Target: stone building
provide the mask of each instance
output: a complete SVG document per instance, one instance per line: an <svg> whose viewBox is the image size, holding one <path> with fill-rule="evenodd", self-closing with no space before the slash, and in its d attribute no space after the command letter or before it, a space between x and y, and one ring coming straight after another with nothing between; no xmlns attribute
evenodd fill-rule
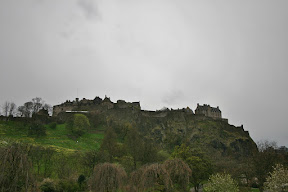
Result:
<svg viewBox="0 0 288 192"><path fill-rule="evenodd" d="M100 97L96 96L94 100L91 100L83 98L84 99L80 100L77 98L73 101L71 101L67 100L67 101L59 105L55 105L53 108L53 116L57 116L59 113L66 112L70 112L68 113L80 111L91 112L101 112L106 111L112 109L126 109L141 110L140 102L127 102L123 100L118 100L117 103L113 103L110 99L111 98L104 96L106 97L102 100Z"/></svg>
<svg viewBox="0 0 288 192"><path fill-rule="evenodd" d="M198 102L197 107L195 111L196 116L197 115L201 114L206 116L209 117L217 119L222 119L221 111L218 106L216 108L212 107L211 106L206 104L202 105L198 105L200 104Z"/></svg>

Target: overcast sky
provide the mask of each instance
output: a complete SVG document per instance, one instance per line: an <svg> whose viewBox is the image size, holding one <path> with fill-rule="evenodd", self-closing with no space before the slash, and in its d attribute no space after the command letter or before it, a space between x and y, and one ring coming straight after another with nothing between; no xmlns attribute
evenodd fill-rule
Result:
<svg viewBox="0 0 288 192"><path fill-rule="evenodd" d="M115 103L119 98L128 101L140 101L143 109L152 110L160 109L164 106L171 108L182 108L188 106L195 110L197 103L219 106L222 111L222 116L229 119L229 123L238 126L242 124L255 141L263 139L275 140L279 145L288 145L288 35L288 0L282 0L177 0L20 0L0 0L0 105L7 101L13 101L19 106L37 96L42 98L51 105L60 104L67 99L74 100L77 96L77 88L79 98L94 99L95 95L103 98L106 94Z"/></svg>

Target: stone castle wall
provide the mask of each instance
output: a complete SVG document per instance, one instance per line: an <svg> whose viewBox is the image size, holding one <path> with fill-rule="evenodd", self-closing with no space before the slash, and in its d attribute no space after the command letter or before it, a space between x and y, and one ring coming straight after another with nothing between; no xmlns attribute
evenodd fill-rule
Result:
<svg viewBox="0 0 288 192"><path fill-rule="evenodd" d="M53 109L53 116L57 116L58 114L62 112L73 111L99 111L99 112L108 110L113 109L130 109L141 110L141 107L139 102L134 102L130 103L123 100L119 100L115 103L111 102L110 98L106 97L103 101L101 98L97 97L93 100L90 100L83 98L83 100L79 100L77 97L75 101L67 101L59 105L54 106Z"/></svg>
<svg viewBox="0 0 288 192"><path fill-rule="evenodd" d="M80 101L77 97L74 101L67 101L59 105L53 106L53 116L57 116L58 114L63 112L78 111L96 112L99 113L104 112L108 110L115 109L129 109L141 112L142 115L148 117L165 117L173 112L179 112L194 115L193 111L188 106L187 108L172 110L174 109L168 110L170 109L155 111L149 111L141 110L140 102L127 102L123 100L118 100L117 103L113 103L107 96L103 100L97 96L94 100L89 100L84 98ZM218 120L222 120L228 123L228 119L223 119L219 107L215 108L205 104L201 105L197 104L197 107L195 111L195 115L196 115L200 118L201 116L206 117L212 118Z"/></svg>

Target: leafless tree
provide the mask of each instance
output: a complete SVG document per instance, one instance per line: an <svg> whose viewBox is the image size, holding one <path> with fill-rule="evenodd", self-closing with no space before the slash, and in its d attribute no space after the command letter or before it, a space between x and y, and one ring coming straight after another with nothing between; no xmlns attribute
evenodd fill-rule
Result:
<svg viewBox="0 0 288 192"><path fill-rule="evenodd" d="M14 102L10 102L6 101L2 107L4 115L4 116L8 117L12 115L12 117L15 113L16 111L16 107L17 108L15 103Z"/></svg>
<svg viewBox="0 0 288 192"><path fill-rule="evenodd" d="M13 102L10 103L9 116L13 115L11 116L14 116L15 115L17 108L16 104Z"/></svg>
<svg viewBox="0 0 288 192"><path fill-rule="evenodd" d="M32 99L33 107L32 115L33 114L34 114L38 112L39 112L40 108L41 110L45 104L43 100L41 99L43 98L37 97L36 97Z"/></svg>
<svg viewBox="0 0 288 192"><path fill-rule="evenodd" d="M259 141L257 143L258 151L261 152L265 151L266 150L273 149L273 150L278 148L277 143L274 141L264 140Z"/></svg>
<svg viewBox="0 0 288 192"><path fill-rule="evenodd" d="M2 108L4 115L4 116L8 117L9 115L8 116L10 107L10 102L8 102L6 101L2 107Z"/></svg>
<svg viewBox="0 0 288 192"><path fill-rule="evenodd" d="M123 188L125 184L125 182L127 175L124 169L119 165L108 163L102 163L104 164L99 164L94 168L94 172L90 178L89 183L90 188L92 191L103 192L114 192L118 190Z"/></svg>

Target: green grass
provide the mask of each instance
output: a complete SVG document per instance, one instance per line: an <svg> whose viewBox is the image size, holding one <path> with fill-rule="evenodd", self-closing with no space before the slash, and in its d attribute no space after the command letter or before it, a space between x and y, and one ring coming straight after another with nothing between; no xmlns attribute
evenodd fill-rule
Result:
<svg viewBox="0 0 288 192"><path fill-rule="evenodd" d="M49 146L57 150L72 151L86 151L94 149L99 149L102 140L104 136L104 131L99 131L91 130L86 133L78 138L73 137L65 127L65 124L58 124L56 128L52 129L46 124L46 136L40 137L30 137L27 135L29 127L23 123L19 122L0 122L0 140L14 140L32 144L45 146Z"/></svg>
<svg viewBox="0 0 288 192"><path fill-rule="evenodd" d="M251 192L259 192L261 191L257 188L251 188Z"/></svg>

